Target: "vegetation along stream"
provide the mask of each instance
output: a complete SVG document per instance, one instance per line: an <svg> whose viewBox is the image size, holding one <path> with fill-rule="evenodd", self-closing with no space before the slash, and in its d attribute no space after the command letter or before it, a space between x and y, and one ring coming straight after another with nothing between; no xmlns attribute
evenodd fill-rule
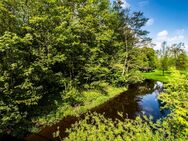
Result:
<svg viewBox="0 0 188 141"><path fill-rule="evenodd" d="M144 141L188 141L188 31L186 14L188 16L188 0L183 0L180 2L177 0L139 0L135 1L127 0L0 0L0 141L22 140L31 141Z"/></svg>
<svg viewBox="0 0 188 141"><path fill-rule="evenodd" d="M101 105L91 110L91 112L95 112L103 114L106 118L117 119L115 118L121 119L122 117L117 113L122 113L123 117L133 119L138 115L142 116L143 114L148 116L152 116L154 121L158 120L157 119L165 117L171 111L167 110L161 110L160 107L160 102L157 98L158 94L162 91L163 83L159 82L160 81L145 80L143 83L139 84L135 84L129 85L129 87L127 91L123 93ZM28 141L37 141L35 140L45 141L58 140L53 138L53 132L55 132L58 127L60 131L60 135L62 138L67 136L66 132L65 132L67 128L70 128L72 124L81 119L84 118L84 114L79 117L69 116L63 119L58 123L50 127L45 128L37 134L32 134L25 138Z"/></svg>

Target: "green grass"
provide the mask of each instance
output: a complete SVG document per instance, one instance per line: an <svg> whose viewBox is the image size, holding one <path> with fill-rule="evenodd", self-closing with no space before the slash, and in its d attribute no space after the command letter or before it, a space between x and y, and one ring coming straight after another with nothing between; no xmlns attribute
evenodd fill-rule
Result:
<svg viewBox="0 0 188 141"><path fill-rule="evenodd" d="M79 105L75 107L70 106L72 105L64 104L59 104L57 109L56 110L51 112L47 115L45 115L41 116L36 119L33 119L33 121L39 125L43 125L39 127L42 128L47 125L51 125L56 123L66 116L70 116L70 115L74 116L79 115L82 113L84 113L95 107L100 105L112 98L127 90L127 88L123 87L115 87L110 85L106 83L102 83L103 92L100 90L95 89L84 91L82 92L83 96L82 101L83 101L83 105ZM32 132L38 132L39 130L39 128L37 127L33 127L32 130Z"/></svg>
<svg viewBox="0 0 188 141"><path fill-rule="evenodd" d="M165 71L164 77L163 74L162 70L156 70L152 72L142 73L144 78L146 79L150 79L159 81L164 82L168 82L168 80L170 76L170 72L169 71Z"/></svg>
<svg viewBox="0 0 188 141"><path fill-rule="evenodd" d="M164 82L168 82L168 81L170 77L171 72L169 71L165 71L164 76L162 70L156 70L152 72L142 73L144 78L146 79L150 79L159 81ZM181 69L181 73L184 74L188 71L182 70Z"/></svg>

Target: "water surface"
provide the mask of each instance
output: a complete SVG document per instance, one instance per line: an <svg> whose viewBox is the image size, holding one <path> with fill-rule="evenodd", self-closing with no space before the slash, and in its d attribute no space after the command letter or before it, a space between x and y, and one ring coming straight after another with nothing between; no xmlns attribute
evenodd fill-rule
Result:
<svg viewBox="0 0 188 141"><path fill-rule="evenodd" d="M115 118L121 119L123 118L119 116L118 112L122 113L124 118L128 118L133 119L137 116L140 115L142 116L143 114L148 116L152 116L154 121L161 118L165 117L169 112L169 110L165 110L161 111L160 108L160 103L157 97L160 93L162 89L163 84L160 82L156 82L151 80L147 80L140 84L129 85L128 91L124 92L103 104L90 110L92 111L90 112L95 112L103 114L106 118L117 119ZM60 136L62 137L66 137L67 135L65 132L66 128L70 128L72 124L84 117L84 114L79 117L81 118L70 116L64 118L58 123L50 127L47 127L42 130L37 134L32 134L25 138L28 141L57 141L58 139L59 138L54 139L51 134L56 131L58 126L59 126L61 133L60 131Z"/></svg>

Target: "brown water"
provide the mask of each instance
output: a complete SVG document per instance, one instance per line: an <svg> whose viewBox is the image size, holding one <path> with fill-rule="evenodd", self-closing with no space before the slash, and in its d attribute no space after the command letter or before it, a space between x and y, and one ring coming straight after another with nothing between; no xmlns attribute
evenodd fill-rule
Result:
<svg viewBox="0 0 188 141"><path fill-rule="evenodd" d="M153 120L156 121L157 119L165 117L169 112L169 110L161 111L160 108L160 103L157 99L157 95L159 94L161 90L161 86L157 88L159 88L160 89L155 89L153 88L162 84L162 83L157 82L149 80L146 80L144 83L140 84L130 85L127 91L122 93L116 97L99 106L95 108L91 109L91 112L95 112L99 113L104 114L105 117L110 118L114 120L116 118L122 119L117 112L122 112L124 117L134 119L136 116L145 114L145 115L149 116L153 116ZM83 118L84 118L84 114L79 117L69 116L65 118L62 119L59 123L55 124L52 126L46 127L38 133L36 134L32 134L26 137L25 140L30 141L55 141L59 140L58 138L54 139L52 135L52 133L56 131L58 126L60 129L60 135L62 138L68 136L65 132L66 129L71 127L71 125Z"/></svg>

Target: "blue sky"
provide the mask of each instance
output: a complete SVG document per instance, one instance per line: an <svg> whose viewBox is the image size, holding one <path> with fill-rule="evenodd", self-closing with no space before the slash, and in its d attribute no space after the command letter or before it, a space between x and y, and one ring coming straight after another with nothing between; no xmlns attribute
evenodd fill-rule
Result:
<svg viewBox="0 0 188 141"><path fill-rule="evenodd" d="M150 32L149 36L153 39L153 41L156 45L155 49L159 49L162 41L167 41L169 45L174 43L183 42L186 44L188 51L188 4L188 0L121 0L124 1L124 6L129 7L130 7L132 11L143 11L145 16L150 19L145 28L146 29Z"/></svg>

